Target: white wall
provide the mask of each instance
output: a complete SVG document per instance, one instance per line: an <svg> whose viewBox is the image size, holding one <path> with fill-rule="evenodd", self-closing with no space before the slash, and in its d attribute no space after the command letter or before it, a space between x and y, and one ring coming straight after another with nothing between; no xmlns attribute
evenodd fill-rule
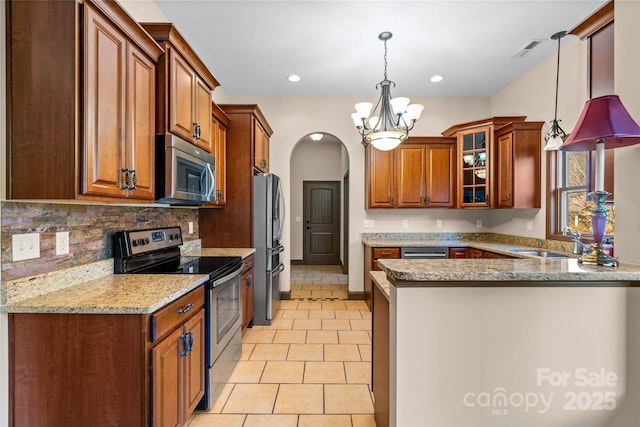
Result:
<svg viewBox="0 0 640 427"><path fill-rule="evenodd" d="M555 54L504 88L491 99L492 116L527 114L527 120L546 122L543 128L543 136L548 130L554 114L555 89L557 58ZM587 96L587 58L586 45L575 36L568 35L562 40L558 102L558 117L561 127L567 134L571 132L581 112ZM540 149L542 156L542 202L541 209L520 210L492 210L490 223L493 232L545 239L546 230L546 154L543 150L544 143L541 139ZM527 232L526 225L527 220L533 221L533 230Z"/></svg>
<svg viewBox="0 0 640 427"><path fill-rule="evenodd" d="M615 150L615 166L616 232L615 237L616 255L623 261L640 263L640 199L640 192L638 186L638 165L640 165L640 146L636 145ZM615 90L635 121L640 123L640 78L638 72L640 68L640 50L639 46L640 36L640 1L615 1L615 52Z"/></svg>
<svg viewBox="0 0 640 427"><path fill-rule="evenodd" d="M304 255L303 240L304 236L303 187L303 181L342 181L343 176L342 165L342 155L343 145L339 142L327 142L328 136L317 142L304 141L296 145L291 156L290 203L289 220L291 235L291 260L302 260ZM300 217L300 221L295 220Z"/></svg>

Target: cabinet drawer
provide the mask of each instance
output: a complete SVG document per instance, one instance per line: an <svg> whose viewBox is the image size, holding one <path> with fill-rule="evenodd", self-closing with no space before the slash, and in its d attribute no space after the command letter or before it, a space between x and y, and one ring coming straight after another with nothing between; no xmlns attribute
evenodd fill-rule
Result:
<svg viewBox="0 0 640 427"><path fill-rule="evenodd" d="M204 306L204 286L200 286L189 293L170 303L166 306L151 315L151 337L153 342L163 337L194 314L198 312L200 308Z"/></svg>
<svg viewBox="0 0 640 427"><path fill-rule="evenodd" d="M373 257L374 259L385 258L400 258L400 248L373 248Z"/></svg>

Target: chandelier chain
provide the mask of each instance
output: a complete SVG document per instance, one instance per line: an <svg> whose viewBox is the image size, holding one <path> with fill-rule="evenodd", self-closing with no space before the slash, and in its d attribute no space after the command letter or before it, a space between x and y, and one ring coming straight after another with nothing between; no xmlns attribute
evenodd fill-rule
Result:
<svg viewBox="0 0 640 427"><path fill-rule="evenodd" d="M384 40L384 80L388 80L387 73L387 40Z"/></svg>
<svg viewBox="0 0 640 427"><path fill-rule="evenodd" d="M557 66L556 81L555 102L555 106L554 119L557 123L558 96L559 78L560 56L560 49L561 37L558 37L558 41L557 62Z"/></svg>

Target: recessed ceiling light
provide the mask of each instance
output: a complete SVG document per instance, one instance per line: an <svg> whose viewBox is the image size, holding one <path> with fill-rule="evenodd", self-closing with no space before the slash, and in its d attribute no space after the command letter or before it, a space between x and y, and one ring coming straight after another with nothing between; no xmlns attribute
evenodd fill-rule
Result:
<svg viewBox="0 0 640 427"><path fill-rule="evenodd" d="M288 76L288 80L292 82L299 82L301 80L300 76L296 75L297 74L293 74Z"/></svg>
<svg viewBox="0 0 640 427"><path fill-rule="evenodd" d="M318 141L322 139L323 138L323 134L321 133L312 133L314 134L310 134L310 138L314 141Z"/></svg>
<svg viewBox="0 0 640 427"><path fill-rule="evenodd" d="M444 78L444 76L440 75L435 75L430 78L430 81L433 83L441 82Z"/></svg>

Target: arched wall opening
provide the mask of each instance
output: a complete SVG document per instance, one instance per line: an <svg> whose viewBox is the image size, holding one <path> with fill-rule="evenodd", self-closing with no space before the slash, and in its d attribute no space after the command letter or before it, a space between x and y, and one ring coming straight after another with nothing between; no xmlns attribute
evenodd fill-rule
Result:
<svg viewBox="0 0 640 427"><path fill-rule="evenodd" d="M306 229L304 203L304 183L335 183L339 190L339 232L338 247L339 263L342 267L343 272L348 272L348 243L348 200L348 196L349 155L345 144L333 134L322 132L314 132L322 135L322 139L315 141L311 137L314 133L310 133L300 138L293 147L290 156L289 208L290 256L291 264L315 264L305 253L305 233Z"/></svg>

